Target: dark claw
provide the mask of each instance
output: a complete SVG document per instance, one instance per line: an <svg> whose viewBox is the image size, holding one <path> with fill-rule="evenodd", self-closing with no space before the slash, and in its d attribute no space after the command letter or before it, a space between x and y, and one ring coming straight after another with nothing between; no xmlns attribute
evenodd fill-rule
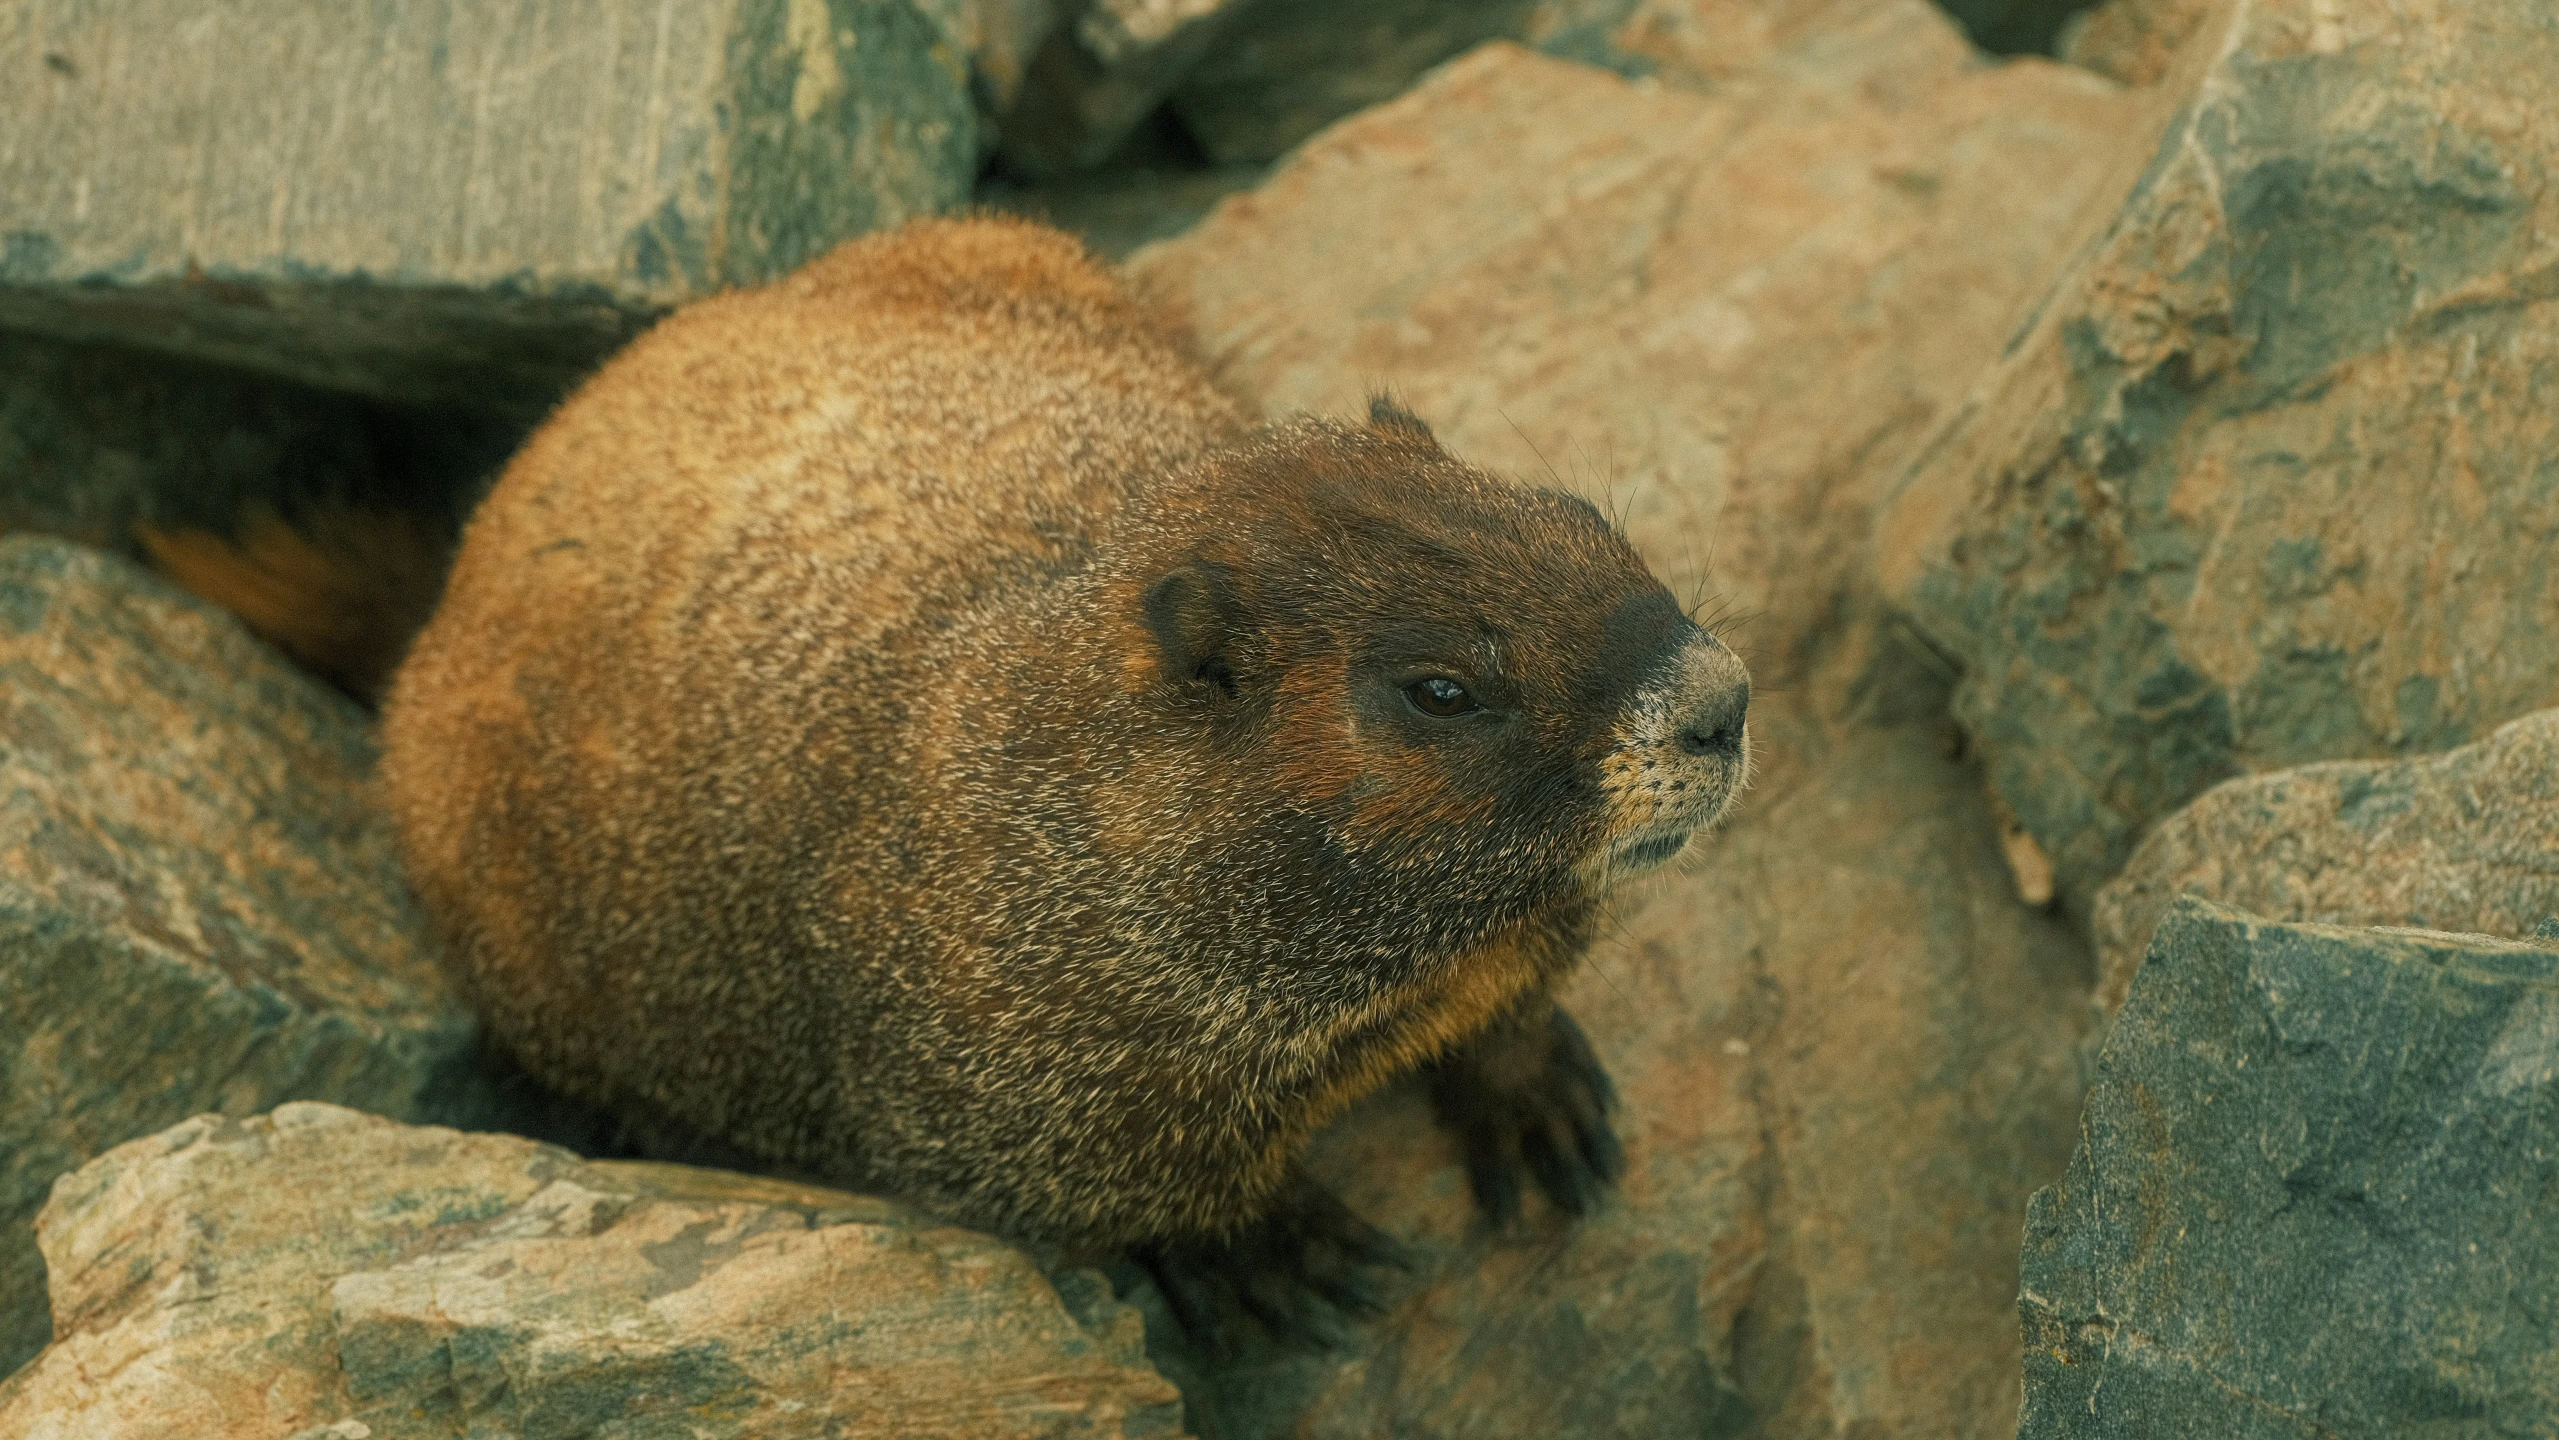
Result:
<svg viewBox="0 0 2559 1440"><path fill-rule="evenodd" d="M1473 1193L1496 1229L1510 1224L1520 1212L1522 1169L1558 1209L1572 1216L1586 1215L1625 1170L1625 1154L1607 1118L1616 1101L1615 1089L1579 1027L1563 1011L1555 1010L1527 1023L1494 1031L1432 1072L1433 1097L1442 1122L1458 1138Z"/></svg>
<svg viewBox="0 0 2559 1440"><path fill-rule="evenodd" d="M1154 1280L1181 1328L1198 1346L1212 1354L1226 1354L1230 1348L1213 1299L1179 1262L1157 1247L1137 1251L1134 1257Z"/></svg>
<svg viewBox="0 0 2559 1440"><path fill-rule="evenodd" d="M1551 1201L1569 1214L1578 1217L1587 1213L1596 1196L1596 1181L1580 1164L1578 1154L1568 1159L1546 1131L1535 1131L1524 1137L1523 1150L1529 1169Z"/></svg>
<svg viewBox="0 0 2559 1440"><path fill-rule="evenodd" d="M1479 1204L1496 1228L1505 1227L1517 1218L1520 1210L1521 1195L1517 1163L1513 1156L1504 1154L1505 1142L1493 1136L1479 1132L1461 1136L1470 1184Z"/></svg>
<svg viewBox="0 0 2559 1440"><path fill-rule="evenodd" d="M1346 1320L1372 1317L1386 1310L1388 1289L1378 1271L1410 1271L1413 1263L1403 1245L1366 1223L1321 1187L1301 1177L1292 1179L1263 1219L1232 1236L1165 1243L1141 1249L1133 1258L1154 1277L1181 1327L1204 1352L1225 1359L1238 1353L1227 1320L1239 1313L1277 1344L1293 1349L1339 1349L1352 1343Z"/></svg>
<svg viewBox="0 0 2559 1440"><path fill-rule="evenodd" d="M1576 1114L1574 1121L1576 1141L1585 1166L1605 1184L1612 1185L1622 1178L1626 1169L1626 1156L1623 1146L1604 1114Z"/></svg>

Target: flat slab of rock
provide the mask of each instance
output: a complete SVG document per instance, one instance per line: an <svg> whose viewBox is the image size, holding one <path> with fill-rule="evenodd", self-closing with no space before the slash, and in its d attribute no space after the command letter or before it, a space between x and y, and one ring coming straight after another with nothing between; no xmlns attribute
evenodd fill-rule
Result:
<svg viewBox="0 0 2559 1440"><path fill-rule="evenodd" d="M2019 1440L2179 1436L2344 1440L2547 1435L2559 1404L2559 1042L2559 951L2481 937L2274 923L2188 899L2165 919L2107 1047L2067 1180L2035 1198L2023 1252L2027 1403Z"/></svg>
<svg viewBox="0 0 2559 1440"><path fill-rule="evenodd" d="M2525 102L2559 72L2559 37L2541 0L2222 0L2158 88L2186 102L2106 236L2047 298L2037 321L1931 448L1880 522L1879 561L1888 589L1962 671L1957 710L2002 797L2051 862L2061 899L2079 915L2154 823L2224 778L2309 762L2435 752L2479 738L2498 723L2559 703L2559 550L2559 304L2546 237L2559 228L2559 116ZM2185 6L2152 6L2163 26Z"/></svg>
<svg viewBox="0 0 2559 1440"><path fill-rule="evenodd" d="M60 1184L42 1222L58 1338L36 1363L0 1387L0 1432L35 1440L186 1435L202 1440L303 1435L401 1440L462 1434L912 1437L1179 1437L1181 1404L1171 1385L1143 1364L1141 1322L1089 1271L1052 1283L1026 1255L985 1236L932 1225L883 1200L681 1166L589 1162L525 1139L410 1126L309 1102L242 1122L206 1115L109 1152Z"/></svg>
<svg viewBox="0 0 2559 1440"><path fill-rule="evenodd" d="M364 793L375 754L362 715L350 701L296 671L229 617L184 597L127 562L54 540L0 538L0 938L0 1373L32 1354L46 1336L43 1274L30 1225L55 1179L110 1147L208 1110L245 1115L293 1098L325 1098L388 1114L478 1125L498 1116L501 1098L477 1070L477 1027L443 982L396 864L389 826Z"/></svg>
<svg viewBox="0 0 2559 1440"><path fill-rule="evenodd" d="M1453 1158L1409 1097L1384 1098L1326 1139L1321 1170L1357 1207L1423 1252L1423 1278L1350 1356L1183 1373L1204 1436L1483 1435L1905 1434L2006 1439L2017 1415L2016 1240L2025 1197L2065 1165L2079 1102L2086 952L2069 927L2014 900L1976 772L1952 760L1927 652L1891 642L1860 543L1876 497L2022 322L2088 215L2100 222L2145 160L2165 106L2055 65L1978 66L1946 20L1923 9L1845 6L1842 30L1767 34L1734 98L1639 83L1507 45L1484 46L1308 141L1269 181L1129 267L1189 320L1211 360L1269 410L1356 411L1371 386L1390 386L1460 455L1521 476L1578 487L1605 505L1681 596L1761 617L1733 635L1754 668L1758 780L1728 829L1622 914L1568 998L1622 1088L1631 1170L1619 1199L1575 1226L1538 1211L1516 1234L1485 1234ZM1664 63L1714 64L1702 28L1651 34ZM1870 45L1869 19L1914 24L1913 44Z"/></svg>
<svg viewBox="0 0 2559 1440"><path fill-rule="evenodd" d="M2098 894L2092 927L2099 958L2098 1004L2109 1012L2120 1007L2162 916L2180 895L2195 895L2274 920L2408 927L2511 937L2528 936L2559 911L2559 711L2544 711L2501 727L2484 741L2436 756L2401 762L2329 762L2226 782L2159 825L2143 842L2122 874Z"/></svg>
<svg viewBox="0 0 2559 1440"><path fill-rule="evenodd" d="M408 403L541 406L661 309L717 288L774 277L841 239L965 200L977 161L967 55L951 34L906 0L578 0L530 7L505 0L424 0L358 25L332 0L212 8L183 0L95 0L91 3L0 7L0 195L0 325L149 345Z"/></svg>

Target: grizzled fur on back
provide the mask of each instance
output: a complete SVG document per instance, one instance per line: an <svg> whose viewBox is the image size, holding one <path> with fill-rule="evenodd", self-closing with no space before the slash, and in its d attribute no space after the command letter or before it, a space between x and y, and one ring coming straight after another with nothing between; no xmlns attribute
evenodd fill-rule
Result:
<svg viewBox="0 0 2559 1440"><path fill-rule="evenodd" d="M1478 1034L1575 962L1607 883L1718 811L1734 786L1669 780L1640 721L1680 670L1723 661L1586 502L1508 485L1448 458L1419 422L1385 404L1360 423L1301 420L1256 430L1069 239L1024 223L936 221L846 246L781 283L688 307L611 362L525 447L470 526L443 605L395 681L385 712L386 781L416 883L478 1008L531 1069L577 1095L664 1114L768 1156L1014 1233L1107 1244L1230 1229L1254 1216L1315 1124L1359 1093ZM1486 718L1439 721L1406 699L1417 676L1464 675Z"/></svg>

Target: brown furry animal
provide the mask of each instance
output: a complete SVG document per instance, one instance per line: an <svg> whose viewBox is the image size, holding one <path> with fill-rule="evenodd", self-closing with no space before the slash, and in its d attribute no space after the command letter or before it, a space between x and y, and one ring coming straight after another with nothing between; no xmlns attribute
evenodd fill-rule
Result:
<svg viewBox="0 0 2559 1440"><path fill-rule="evenodd" d="M417 886L487 1021L535 1072L582 1097L671 1116L765 1156L1015 1235L1142 1252L1195 1317L1220 1288L1280 1329L1307 1320L1310 1296L1355 1306L1374 1237L1294 1169L1309 1132L1357 1095L1425 1064L1487 1204L1506 1214L1521 1164L1573 1210L1618 1169L1606 1078L1548 992L1581 956L1608 887L1665 861L1722 811L1745 774L1747 678L1731 652L1696 627L1586 501L1506 484L1445 456L1422 423L1383 401L1363 424L1302 420L1257 430L1069 238L1019 221L934 221L847 245L778 284L694 304L606 365L525 447L469 526L445 599L395 680L385 715L386 780Z"/></svg>

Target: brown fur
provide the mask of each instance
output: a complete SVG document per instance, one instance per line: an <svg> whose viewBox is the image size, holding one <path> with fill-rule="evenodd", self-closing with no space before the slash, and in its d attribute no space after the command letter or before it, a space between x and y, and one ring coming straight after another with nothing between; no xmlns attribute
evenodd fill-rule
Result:
<svg viewBox="0 0 2559 1440"><path fill-rule="evenodd" d="M1511 486L1447 458L1421 423L1382 403L1366 424L1301 421L1257 430L1070 239L1030 224L980 220L923 223L844 247L776 285L695 304L635 342L532 438L469 526L444 602L395 680L385 715L386 780L414 878L478 1007L534 1071L589 1099L665 1112L764 1155L1017 1234L1112 1245L1234 1230L1269 1203L1314 1124L1385 1079L1495 1033L1544 1036L1545 995L1583 951L1600 896L1718 814L1743 776L1739 662L1680 615L1629 548L1583 501ZM1450 723L1408 704L1409 674L1459 673L1499 707Z"/></svg>
<svg viewBox="0 0 2559 1440"><path fill-rule="evenodd" d="M195 528L139 528L135 537L156 566L180 586L236 614L255 632L299 663L361 699L377 697L406 646L433 606L451 536L420 516L327 507L290 524L272 511L254 510L243 517L233 536Z"/></svg>

